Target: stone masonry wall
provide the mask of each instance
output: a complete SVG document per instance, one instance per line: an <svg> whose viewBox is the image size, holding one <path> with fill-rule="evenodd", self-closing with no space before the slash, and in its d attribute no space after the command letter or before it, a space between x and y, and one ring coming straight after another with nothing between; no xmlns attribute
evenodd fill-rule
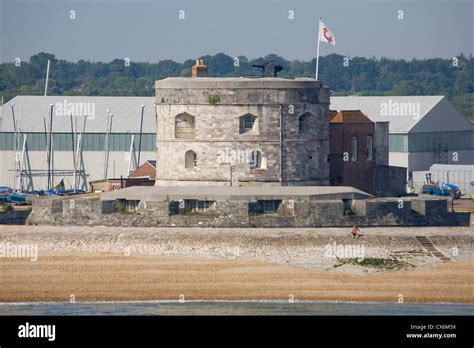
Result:
<svg viewBox="0 0 474 348"><path fill-rule="evenodd" d="M24 225L31 211L27 210L22 210L20 211L19 211L0 212L0 225L5 225L3 224L12 225Z"/></svg>
<svg viewBox="0 0 474 348"><path fill-rule="evenodd" d="M273 213L250 213L248 200L217 201L214 208L204 212L184 214L171 213L169 201L149 202L141 201L135 211L119 211L117 202L75 198L62 200L55 198L35 198L33 202L33 209L26 223L30 224L132 226L244 227L280 227L357 226L430 226L469 225L470 213L451 213L447 211L446 199L407 199L387 198L383 199L355 200L351 202L355 215L344 215L344 204L342 200L300 201L292 202L283 200L278 210ZM62 203L62 212L56 212Z"/></svg>
<svg viewBox="0 0 474 348"><path fill-rule="evenodd" d="M406 192L406 175L407 169L403 167L390 166L386 165L376 165L374 169L374 179L375 195L379 197L390 197L403 196Z"/></svg>
<svg viewBox="0 0 474 348"><path fill-rule="evenodd" d="M172 82L169 87L164 80L157 82L156 112L157 116L157 165L156 186L192 185L196 186L243 185L327 185L329 181L329 170L327 160L329 148L329 129L327 117L329 97L328 93L317 81L304 82L293 80L283 81L279 80L253 81L235 79L231 84L226 82L221 87L219 78L211 81L196 78L185 82L191 84L189 88L173 87ZM184 113L194 117L194 136L184 139L175 137L175 117ZM262 153L262 168L251 168L247 160L248 155L253 149ZM252 130L242 133L240 117L249 114L256 117L256 124ZM185 168L185 153L190 150L197 154L196 168ZM280 162L280 112L283 120L282 164ZM299 128L299 118L303 115L307 116L304 135ZM261 83L260 87L244 87L249 83ZM214 105L210 103L209 97L220 98ZM200 81L213 87L198 87ZM295 83L298 88L285 88Z"/></svg>

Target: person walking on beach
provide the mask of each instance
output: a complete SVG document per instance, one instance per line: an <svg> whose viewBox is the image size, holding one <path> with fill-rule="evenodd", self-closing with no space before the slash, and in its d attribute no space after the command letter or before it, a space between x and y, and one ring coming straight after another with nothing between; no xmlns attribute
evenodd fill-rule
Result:
<svg viewBox="0 0 474 348"><path fill-rule="evenodd" d="M359 238L360 236L359 231L360 233L360 230L355 224L352 228L351 234L352 233L354 239Z"/></svg>

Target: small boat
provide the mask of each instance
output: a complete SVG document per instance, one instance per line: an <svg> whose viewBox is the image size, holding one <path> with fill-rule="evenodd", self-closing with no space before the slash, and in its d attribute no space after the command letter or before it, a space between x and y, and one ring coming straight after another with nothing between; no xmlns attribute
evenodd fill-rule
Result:
<svg viewBox="0 0 474 348"><path fill-rule="evenodd" d="M8 195L12 193L13 191L13 189L9 187L4 186L0 186L0 195Z"/></svg>
<svg viewBox="0 0 474 348"><path fill-rule="evenodd" d="M11 200L9 195L0 195L0 204L7 204L11 203Z"/></svg>
<svg viewBox="0 0 474 348"><path fill-rule="evenodd" d="M45 195L63 195L65 194L65 190L50 189L45 191Z"/></svg>
<svg viewBox="0 0 474 348"><path fill-rule="evenodd" d="M9 196L12 203L19 204L31 204L31 199L32 201L31 195L23 194L15 192L14 192Z"/></svg>
<svg viewBox="0 0 474 348"><path fill-rule="evenodd" d="M68 195L82 194L85 193L85 190L81 189L75 189L77 190L71 189L67 189L69 190L65 190L65 194Z"/></svg>

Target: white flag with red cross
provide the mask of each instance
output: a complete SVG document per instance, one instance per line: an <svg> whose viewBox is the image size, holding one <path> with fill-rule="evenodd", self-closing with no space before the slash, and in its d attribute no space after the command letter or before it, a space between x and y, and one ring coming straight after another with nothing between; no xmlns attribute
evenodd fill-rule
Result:
<svg viewBox="0 0 474 348"><path fill-rule="evenodd" d="M320 20L319 29L319 41L328 43L329 44L333 46L337 45L336 44L335 37L334 35L325 24L321 21Z"/></svg>

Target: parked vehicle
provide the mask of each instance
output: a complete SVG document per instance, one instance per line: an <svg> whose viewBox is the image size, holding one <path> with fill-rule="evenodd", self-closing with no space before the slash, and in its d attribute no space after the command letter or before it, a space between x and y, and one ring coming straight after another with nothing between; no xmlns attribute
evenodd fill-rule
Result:
<svg viewBox="0 0 474 348"><path fill-rule="evenodd" d="M422 190L421 188L421 193L440 196L448 196L456 198L460 198L462 194L458 186L454 185L455 184L443 183L439 182L437 183L431 183L423 185Z"/></svg>
<svg viewBox="0 0 474 348"><path fill-rule="evenodd" d="M454 198L460 198L462 194L458 186L451 184L447 183L443 183L439 181L435 183L432 180L432 174L427 172L426 177L426 184L423 185L420 192L421 193L440 196L450 196Z"/></svg>

